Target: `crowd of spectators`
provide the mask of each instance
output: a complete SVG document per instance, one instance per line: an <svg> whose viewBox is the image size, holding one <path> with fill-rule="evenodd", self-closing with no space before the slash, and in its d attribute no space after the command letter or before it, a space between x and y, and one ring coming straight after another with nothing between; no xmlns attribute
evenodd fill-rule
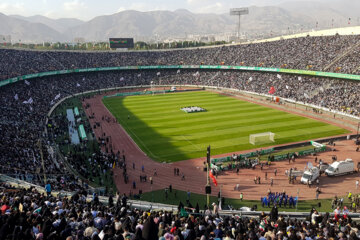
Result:
<svg viewBox="0 0 360 240"><path fill-rule="evenodd" d="M345 55L341 61L337 61L329 70L348 73L359 73L359 45L360 35L345 36L335 35L336 36L316 37L307 37L259 43L206 48L201 48L182 50L154 51L114 52L86 52L52 51L37 51L0 49L0 67L2 70L0 73L0 80L32 73L79 68L84 68L118 66L155 65L177 65L181 64L192 65L217 65L221 64L230 65L237 65L271 67L317 70L322 70L332 63L338 57Z"/></svg>
<svg viewBox="0 0 360 240"><path fill-rule="evenodd" d="M82 75L62 77L54 77L41 79L31 80L0 88L1 93L0 100L1 103L0 130L2 136L2 143L0 146L0 173L4 173L16 178L38 184L43 184L43 174L45 169L49 181L53 184L53 189L62 189L66 186L72 190L79 187L79 179L66 170L65 163L57 155L49 154L48 147L55 142L55 137L67 131L67 122L65 116L60 117L56 115L51 116L48 122L52 123L52 127L47 129L47 135L45 135L46 118L48 113L53 105L59 100L64 97L90 90L94 90L103 88L128 85L139 85L146 81L146 76L141 79L128 73L121 74L127 79L123 81L119 81L116 74L112 73L108 73L104 80L104 75ZM88 160L93 167L85 169L83 164L84 156L79 154L80 151L75 151L68 158L68 162L80 173L84 176L88 176L88 171L94 171L92 175L96 177L99 171L107 171L112 165L115 158L115 154L108 154L97 152ZM88 127L86 131L92 131ZM55 100L56 96L60 96L59 98Z"/></svg>
<svg viewBox="0 0 360 240"><path fill-rule="evenodd" d="M264 94L268 94L271 86L275 91L274 95L336 110L359 116L360 112L360 86L357 82L313 77L252 72L232 71L173 69L175 70L147 70L137 71L78 73L27 80L1 87L0 104L0 131L2 138L0 149L0 172L24 180L43 185L44 170L55 189L63 189L76 190L84 187L83 181L67 170L65 162L49 151L49 147L54 143L57 135L66 133L67 125L64 116L53 115L49 120L53 127L47 129L48 134L44 131L47 114L53 105L61 98L86 91L114 87L148 85L152 82L156 84L182 84L216 86L236 89ZM342 54L347 53L351 56L356 56L359 36L336 36L326 37L310 37L262 43L201 49L135 52L91 52L31 51L0 49L0 80L16 76L32 73L66 69L132 65L222 64L321 70ZM80 175L97 177L101 172L107 172L120 156L110 151L105 153L97 152L89 158L80 153L74 150L67 158L68 162ZM347 73L358 68L357 57L345 57L345 61L339 61L334 65L346 63ZM84 167L84 162L89 162L88 167ZM86 131L91 132L91 128L87 126Z"/></svg>
<svg viewBox="0 0 360 240"><path fill-rule="evenodd" d="M135 71L83 73L47 77L20 82L1 87L0 106L3 113L0 117L0 132L3 137L3 142L0 146L0 173L5 173L24 180L42 184L43 169L53 179L54 189L60 189L64 186L72 185L71 189L75 189L83 185L75 175L71 174L62 175L67 172L64 161L48 153L48 146L54 143L54 136L67 131L66 117L54 115L49 120L55 127L49 129L46 136L44 131L47 114L52 106L61 98L86 91L114 87L148 85L152 81L156 84L183 84L217 86L231 88L259 93L268 94L270 87L274 87L275 91L274 95L349 113L358 116L360 112L359 96L360 92L359 84L355 82L312 77L250 72L209 70L205 71L177 69L172 70L164 70L160 72L152 70ZM75 152L68 157L68 162L83 176L91 175L96 177L99 172L105 172L110 169L114 161L118 160L116 153L106 153L99 152L88 160L84 156ZM85 168L84 161L90 161L90 168ZM88 132L92 131L90 127L86 127ZM43 158L41 158L40 149L42 150Z"/></svg>
<svg viewBox="0 0 360 240"><path fill-rule="evenodd" d="M46 195L33 188L27 189L12 189L3 184L0 189L0 239L8 239L27 240L36 239L71 240L76 239L107 240L114 239L149 240L193 240L220 239L229 240L234 239L238 240L243 239L265 240L270 239L348 239L355 240L360 238L359 224L352 220L347 211L336 211L334 217L328 213L322 215L313 208L305 219L286 218L278 213L277 205L273 206L269 214L262 213L259 217L251 218L237 215L227 216L222 216L216 213L217 204L213 203L213 212L210 208L202 212L198 208L185 210L180 203L177 211L148 211L128 207L126 195L118 195L114 198L110 196L106 205L100 201L98 196L94 194L91 200L87 198L86 192L78 191L70 197Z"/></svg>

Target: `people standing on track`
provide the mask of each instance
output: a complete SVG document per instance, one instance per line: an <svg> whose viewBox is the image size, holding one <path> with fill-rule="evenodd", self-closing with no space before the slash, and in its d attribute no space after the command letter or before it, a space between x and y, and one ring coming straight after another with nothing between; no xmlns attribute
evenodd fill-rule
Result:
<svg viewBox="0 0 360 240"><path fill-rule="evenodd" d="M273 186L273 178L271 177L270 181L270 185Z"/></svg>
<svg viewBox="0 0 360 240"><path fill-rule="evenodd" d="M184 181L185 181L185 176L183 172L182 175L181 180Z"/></svg>
<svg viewBox="0 0 360 240"><path fill-rule="evenodd" d="M274 173L275 177L277 174L277 168L275 168Z"/></svg>

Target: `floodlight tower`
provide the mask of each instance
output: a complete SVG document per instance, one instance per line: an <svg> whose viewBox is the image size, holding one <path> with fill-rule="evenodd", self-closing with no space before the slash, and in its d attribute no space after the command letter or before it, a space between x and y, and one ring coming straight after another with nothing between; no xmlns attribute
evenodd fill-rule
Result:
<svg viewBox="0 0 360 240"><path fill-rule="evenodd" d="M230 11L230 15L233 16L238 16L239 20L238 23L238 27L237 36L239 40L240 38L240 21L241 15L245 15L249 14L249 9L247 8L231 8Z"/></svg>

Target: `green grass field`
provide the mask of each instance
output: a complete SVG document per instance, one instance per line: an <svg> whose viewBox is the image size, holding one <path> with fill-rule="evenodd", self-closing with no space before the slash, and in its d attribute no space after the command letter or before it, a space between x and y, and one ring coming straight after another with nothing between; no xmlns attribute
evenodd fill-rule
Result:
<svg viewBox="0 0 360 240"><path fill-rule="evenodd" d="M322 122L281 111L207 91L197 91L165 94L107 98L103 100L104 104L112 113L136 143L148 156L157 161L172 162L206 156L206 147L211 144L211 154L214 155L274 145L313 139L347 133L347 130ZM268 132L275 132L275 143L268 143L255 146L249 143L249 134ZM186 113L179 109L188 106L196 106L204 108L207 112L191 113Z"/></svg>

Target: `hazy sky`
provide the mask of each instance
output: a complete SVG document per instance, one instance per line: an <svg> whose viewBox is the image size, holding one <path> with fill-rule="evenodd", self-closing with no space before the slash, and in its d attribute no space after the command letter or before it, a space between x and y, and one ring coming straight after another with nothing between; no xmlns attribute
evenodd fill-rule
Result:
<svg viewBox="0 0 360 240"><path fill-rule="evenodd" d="M175 10L181 8L187 9L193 12L200 13L223 13L228 12L230 7L242 7L254 5L260 6L269 5L275 5L282 2L297 1L300 0L0 0L0 12L6 14L6 15L17 14L25 16L30 16L38 14L53 18L72 17L84 20L88 20L96 16L112 14L120 11L127 10L149 11L152 10ZM325 0L316 0L320 2ZM304 0L308 2L312 0Z"/></svg>

